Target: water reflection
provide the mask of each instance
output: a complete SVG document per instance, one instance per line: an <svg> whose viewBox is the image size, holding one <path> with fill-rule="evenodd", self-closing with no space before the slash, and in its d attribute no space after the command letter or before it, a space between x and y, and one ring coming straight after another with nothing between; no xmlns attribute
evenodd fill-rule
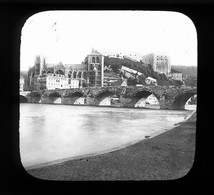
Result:
<svg viewBox="0 0 214 195"><path fill-rule="evenodd" d="M117 108L101 107L74 106L58 105L31 104L20 104L20 147L21 159L24 166L29 166L55 160L62 158L72 157L109 150L134 141L143 139L147 135L173 127L174 124L184 120L185 117L191 113L191 111L168 111L158 110Z"/></svg>

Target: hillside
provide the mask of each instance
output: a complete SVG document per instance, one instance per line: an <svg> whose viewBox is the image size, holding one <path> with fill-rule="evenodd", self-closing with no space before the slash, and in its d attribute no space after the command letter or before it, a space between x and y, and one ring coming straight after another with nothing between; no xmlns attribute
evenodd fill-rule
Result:
<svg viewBox="0 0 214 195"><path fill-rule="evenodd" d="M197 77L197 67L195 66L179 66L181 65L177 66L173 65L170 67L182 73L185 78L185 76L190 77Z"/></svg>
<svg viewBox="0 0 214 195"><path fill-rule="evenodd" d="M169 80L167 78L165 74L160 74L154 71L151 67L151 66L138 62L135 62L131 60L127 59L122 59L105 57L104 60L104 66L110 67L112 70L114 72L118 74L120 73L120 70L123 65L127 67L143 73L142 75L137 78L139 79L133 79L129 78L128 80L128 84L130 85L134 84L133 85L140 83L138 84L146 84L145 82L145 78L150 77L155 78L157 81L158 85L182 85L182 83L180 82Z"/></svg>

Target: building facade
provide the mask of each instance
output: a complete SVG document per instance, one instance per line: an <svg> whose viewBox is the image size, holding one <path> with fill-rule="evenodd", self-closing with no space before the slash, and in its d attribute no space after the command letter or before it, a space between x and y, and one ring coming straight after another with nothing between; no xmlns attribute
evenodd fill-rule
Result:
<svg viewBox="0 0 214 195"><path fill-rule="evenodd" d="M95 50L92 50L92 53L87 56L87 70L88 72L87 83L89 87L95 87L99 86L103 87L104 83L104 56L100 53Z"/></svg>
<svg viewBox="0 0 214 195"><path fill-rule="evenodd" d="M76 88L90 86L90 87L103 86L104 74L104 59L103 55L93 49L92 53L87 56L85 60L82 64L63 64L61 61L57 64L50 64L46 63L45 58L38 56L37 55L35 59L35 63L33 67L29 69L28 74L28 78L29 82L28 85L30 90L39 90L59 88Z"/></svg>
<svg viewBox="0 0 214 195"><path fill-rule="evenodd" d="M170 74L171 70L171 66L170 59L168 55L159 53L160 54L152 53L150 54L149 54L142 56L142 62L146 64L150 64L152 66L153 70L159 73L163 73L168 76Z"/></svg>
<svg viewBox="0 0 214 195"><path fill-rule="evenodd" d="M60 89L77 88L81 87L79 85L79 80L77 79L73 79L63 76L65 75L55 74L49 74L48 76L47 74L46 81L46 87L48 90L57 89L55 88Z"/></svg>
<svg viewBox="0 0 214 195"><path fill-rule="evenodd" d="M136 78L136 77L141 75L142 73L130 68L126 67L127 66L122 66L120 71L122 72L125 77L130 78L131 77L132 78Z"/></svg>
<svg viewBox="0 0 214 195"><path fill-rule="evenodd" d="M145 80L146 84L150 85L154 85L157 86L157 80L151 77L147 77Z"/></svg>

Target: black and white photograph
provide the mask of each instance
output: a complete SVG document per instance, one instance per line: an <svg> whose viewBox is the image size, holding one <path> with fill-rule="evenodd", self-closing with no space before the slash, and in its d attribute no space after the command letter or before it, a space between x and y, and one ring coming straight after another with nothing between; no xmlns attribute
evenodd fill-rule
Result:
<svg viewBox="0 0 214 195"><path fill-rule="evenodd" d="M114 181L118 180L131 181L175 180L187 176L194 163L196 144L197 96L197 53L198 48L196 27L191 19L183 13L173 11L101 10L81 10L51 10L37 13L28 18L21 29L19 96L19 149L22 165L29 175L42 180L67 181Z"/></svg>

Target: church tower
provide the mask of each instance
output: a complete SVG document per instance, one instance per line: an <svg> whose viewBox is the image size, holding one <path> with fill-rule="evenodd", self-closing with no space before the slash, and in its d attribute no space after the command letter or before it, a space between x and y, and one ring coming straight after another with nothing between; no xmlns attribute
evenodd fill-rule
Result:
<svg viewBox="0 0 214 195"><path fill-rule="evenodd" d="M38 75L40 74L40 56L36 56L35 63L35 74Z"/></svg>
<svg viewBox="0 0 214 195"><path fill-rule="evenodd" d="M87 64L88 76L87 82L89 87L95 87L100 86L98 87L103 87L104 73L104 56L100 53L93 49L91 53L91 54L88 55L88 60Z"/></svg>

